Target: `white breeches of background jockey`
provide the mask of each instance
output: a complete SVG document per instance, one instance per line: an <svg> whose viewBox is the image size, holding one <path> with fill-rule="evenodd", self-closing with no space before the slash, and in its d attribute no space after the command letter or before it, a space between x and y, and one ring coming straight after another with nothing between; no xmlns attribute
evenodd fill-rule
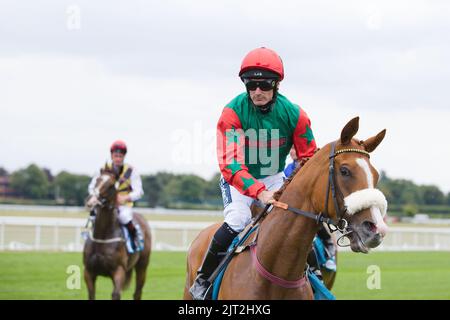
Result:
<svg viewBox="0 0 450 320"><path fill-rule="evenodd" d="M224 205L224 220L235 232L241 232L251 221L252 217L250 208L253 203L258 201L250 197L243 195L236 189L225 181L222 176L220 183ZM271 191L276 191L284 184L284 172L278 172L280 173L257 180L265 184L266 188Z"/></svg>
<svg viewBox="0 0 450 320"><path fill-rule="evenodd" d="M127 206L119 206L119 214L118 219L119 217L119 222L123 225L125 225L131 221L133 216L132 209L134 208Z"/></svg>

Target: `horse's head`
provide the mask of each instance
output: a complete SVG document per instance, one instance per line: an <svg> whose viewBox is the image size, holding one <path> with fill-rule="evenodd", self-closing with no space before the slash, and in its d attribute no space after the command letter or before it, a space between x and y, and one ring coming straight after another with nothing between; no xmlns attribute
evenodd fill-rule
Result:
<svg viewBox="0 0 450 320"><path fill-rule="evenodd" d="M376 187L379 176L377 170L370 164L370 153L375 150L384 138L386 129L365 141L353 139L358 130L359 122L359 117L353 119L343 128L340 140L328 145L321 150L323 166L328 165L329 175L320 177L320 188L328 190L325 199L315 199L316 203L321 202L323 207L321 211L327 213L334 221L347 222L348 226L344 229L348 232L346 236L350 241L351 249L356 252L368 253L370 249L378 246L382 241L388 229L383 219L387 209L387 202L383 194Z"/></svg>
<svg viewBox="0 0 450 320"><path fill-rule="evenodd" d="M114 205L117 193L115 173L105 167L101 169L99 178L97 178L94 190L94 196L88 201L95 201L103 206L107 204Z"/></svg>

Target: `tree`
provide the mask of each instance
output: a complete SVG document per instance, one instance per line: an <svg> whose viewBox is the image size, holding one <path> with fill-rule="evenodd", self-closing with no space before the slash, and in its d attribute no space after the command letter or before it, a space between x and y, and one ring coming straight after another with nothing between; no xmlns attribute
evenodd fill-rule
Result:
<svg viewBox="0 0 450 320"><path fill-rule="evenodd" d="M2 167L0 167L0 176L8 176L8 171Z"/></svg>
<svg viewBox="0 0 450 320"><path fill-rule="evenodd" d="M27 168L16 171L12 173L10 185L14 190L22 195L27 198L36 199L43 199L48 198L49 188L49 182L45 173L39 167L34 164L30 164Z"/></svg>
<svg viewBox="0 0 450 320"><path fill-rule="evenodd" d="M221 194L219 183L220 183L221 174L217 172L210 180L206 182L204 189L204 196L205 200L208 200L209 202L220 203L222 199Z"/></svg>
<svg viewBox="0 0 450 320"><path fill-rule="evenodd" d="M56 197L64 199L64 204L79 205L83 205L88 193L87 189L91 178L85 175L77 175L62 171L54 179L54 183L55 193Z"/></svg>
<svg viewBox="0 0 450 320"><path fill-rule="evenodd" d="M145 193L148 204L148 206L153 208L160 204L161 192L162 194L163 187L160 183L160 181L156 175L151 175L149 176L142 176L142 181L144 192Z"/></svg>
<svg viewBox="0 0 450 320"><path fill-rule="evenodd" d="M443 193L438 187L431 185L420 186L420 190L422 194L422 198L424 202L425 205L441 205L445 203L445 197Z"/></svg>
<svg viewBox="0 0 450 320"><path fill-rule="evenodd" d="M422 194L419 189L417 185L412 182L408 180L400 179L390 179L383 170L380 176L380 178L378 186L385 195L389 203L394 204L423 204L423 199Z"/></svg>
<svg viewBox="0 0 450 320"><path fill-rule="evenodd" d="M176 178L170 180L168 184L164 188L164 192L168 197L168 202L178 202L197 203L201 203L204 198L203 196L204 192L205 180L200 177L193 175L180 175Z"/></svg>

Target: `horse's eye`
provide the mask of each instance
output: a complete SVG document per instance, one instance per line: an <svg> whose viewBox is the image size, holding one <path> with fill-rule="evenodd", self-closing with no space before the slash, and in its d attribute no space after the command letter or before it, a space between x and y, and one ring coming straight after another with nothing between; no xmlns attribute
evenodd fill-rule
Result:
<svg viewBox="0 0 450 320"><path fill-rule="evenodd" d="M346 167L341 167L340 170L341 175L345 177L347 177L351 176L351 174L350 170Z"/></svg>

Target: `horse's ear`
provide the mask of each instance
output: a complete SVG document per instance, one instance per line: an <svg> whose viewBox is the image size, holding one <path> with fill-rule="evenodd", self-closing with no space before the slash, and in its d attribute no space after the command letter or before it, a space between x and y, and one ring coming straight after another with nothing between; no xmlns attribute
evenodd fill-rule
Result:
<svg viewBox="0 0 450 320"><path fill-rule="evenodd" d="M359 128L359 117L355 117L346 124L341 133L341 137L340 140L342 145L346 145L349 144L354 135L356 134Z"/></svg>
<svg viewBox="0 0 450 320"><path fill-rule="evenodd" d="M381 143L384 138L386 133L386 129L384 129L375 136L372 137L366 140L362 143L364 146L367 152L371 152L375 150L380 143Z"/></svg>

